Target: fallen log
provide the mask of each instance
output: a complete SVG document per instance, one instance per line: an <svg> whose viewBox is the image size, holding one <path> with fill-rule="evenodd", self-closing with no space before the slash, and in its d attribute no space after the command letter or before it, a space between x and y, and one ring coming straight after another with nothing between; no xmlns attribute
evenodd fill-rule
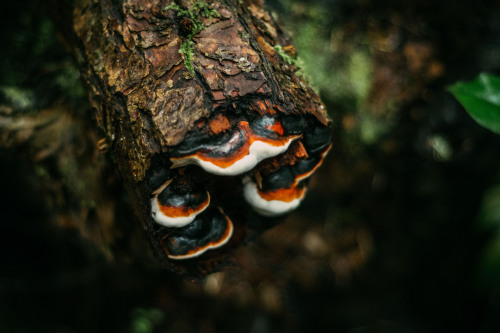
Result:
<svg viewBox="0 0 500 333"><path fill-rule="evenodd" d="M227 0L210 2L145 0L111 1L82 0L62 9L66 19L60 29L78 64L89 95L93 112L101 137L100 146L108 151L121 174L135 210L149 238L155 254L166 267L182 275L201 276L219 267L231 250L279 221L283 215L297 207L305 194L307 179L320 164L331 145L329 123L324 107L297 67L295 50L288 37L280 28L273 17L258 4Z"/></svg>

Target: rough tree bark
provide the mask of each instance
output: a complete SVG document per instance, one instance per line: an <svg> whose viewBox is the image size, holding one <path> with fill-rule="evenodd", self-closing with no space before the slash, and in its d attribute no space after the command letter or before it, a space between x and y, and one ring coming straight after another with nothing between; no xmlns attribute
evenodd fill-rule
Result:
<svg viewBox="0 0 500 333"><path fill-rule="evenodd" d="M151 171L175 152L175 147L193 133L205 131L212 135L223 133L235 125L237 118L230 115L240 113L245 117L298 115L324 126L328 125L326 113L318 97L299 73L295 60L295 50L286 34L280 29L274 18L257 3L244 3L234 0L215 1L207 3L190 1L136 0L123 1L101 0L82 0L63 10L67 19L61 30L76 59L89 92L90 100L102 139L100 147L108 150L119 169L132 200L133 205L149 237L156 256L169 268L181 274L202 275L218 266L230 249L248 239L252 234L268 227L280 219L271 219L267 223L259 216L254 223L241 209L241 204L234 203L232 209L237 218L232 217L235 227L233 238L224 251L213 251L196 260L178 261L168 260L159 240L164 235L151 218L151 190L147 180ZM237 195L238 185L231 180L223 179L225 186L217 200L232 200ZM275 159L274 164L293 163L304 156L298 143L285 158Z"/></svg>

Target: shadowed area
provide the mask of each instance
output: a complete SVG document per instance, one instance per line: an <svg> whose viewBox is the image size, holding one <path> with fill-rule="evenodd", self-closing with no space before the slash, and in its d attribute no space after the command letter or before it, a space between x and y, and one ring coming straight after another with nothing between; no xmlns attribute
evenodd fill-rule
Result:
<svg viewBox="0 0 500 333"><path fill-rule="evenodd" d="M278 225L275 220L254 219L252 228L270 229L252 242L234 250L232 265L199 281L183 281L146 256L147 242L114 169L106 163L106 156L81 147L91 147L101 138L90 130L73 130L87 112L87 96L79 88L78 74L56 36L43 5L35 2L5 4L0 32L6 48L0 57L0 187L2 191L0 218L0 331L5 332L318 332L497 332L500 328L499 262L485 270L486 250L496 232L479 228L477 221L485 193L498 184L500 138L477 125L446 90L446 86L460 79L470 79L482 70L500 74L500 8L496 1L422 1L404 4L397 0L347 1L280 1L268 2L292 34L301 61L333 119L333 145L321 167L309 180L307 194L299 208ZM242 181L215 176L214 207L204 212L217 216L219 201L233 187L242 192ZM244 199L225 200L224 214L237 222ZM159 171L148 186L155 189L163 185L166 175ZM51 106L62 99L73 118ZM81 156L90 166L78 165L72 156ZM41 141L33 128L46 128ZM271 176L277 164L261 172ZM226 128L222 120L213 130ZM22 123L24 131L9 126Z"/></svg>

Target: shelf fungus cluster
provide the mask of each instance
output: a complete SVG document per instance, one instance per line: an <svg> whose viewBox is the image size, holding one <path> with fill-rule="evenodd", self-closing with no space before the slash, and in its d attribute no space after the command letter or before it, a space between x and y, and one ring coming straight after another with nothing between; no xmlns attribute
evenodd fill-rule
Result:
<svg viewBox="0 0 500 333"><path fill-rule="evenodd" d="M210 250L222 247L230 241L234 230L231 213L238 207L236 217L246 210L236 198L242 196L246 205L259 216L270 217L283 215L298 207L305 195L307 180L319 166L331 146L329 127L313 121L308 117L297 115L254 115L253 119L247 119L245 113L235 114L229 117L218 114L217 119L227 124L234 123L219 135L211 135L210 124L189 134L184 141L174 147L168 156L149 175L149 187L151 191L151 215L155 222L168 230L159 242L169 258L177 260L197 257ZM224 178L230 178L229 182L220 180Z"/></svg>

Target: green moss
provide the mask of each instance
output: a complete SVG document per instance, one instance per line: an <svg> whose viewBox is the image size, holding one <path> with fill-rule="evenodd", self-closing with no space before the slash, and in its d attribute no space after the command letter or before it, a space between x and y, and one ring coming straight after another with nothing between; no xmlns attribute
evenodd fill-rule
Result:
<svg viewBox="0 0 500 333"><path fill-rule="evenodd" d="M296 58L289 55L284 51L281 45L275 45L274 48L279 55L281 56L284 61L290 65L297 66L297 60Z"/></svg>
<svg viewBox="0 0 500 333"><path fill-rule="evenodd" d="M183 42L179 51L183 55L185 66L193 77L195 74L193 63L194 55L194 44L193 37L203 30L205 26L200 17L209 18L216 17L220 17L217 11L213 9L204 1L196 1L190 9L184 9L174 3L173 3L163 9L168 10L172 9L177 12L177 17L188 18L192 24L192 29Z"/></svg>
<svg viewBox="0 0 500 333"><path fill-rule="evenodd" d="M193 64L192 63L194 56L194 42L191 40L184 40L179 51L183 56L184 58L184 62L186 67L193 76L195 75L194 68Z"/></svg>

